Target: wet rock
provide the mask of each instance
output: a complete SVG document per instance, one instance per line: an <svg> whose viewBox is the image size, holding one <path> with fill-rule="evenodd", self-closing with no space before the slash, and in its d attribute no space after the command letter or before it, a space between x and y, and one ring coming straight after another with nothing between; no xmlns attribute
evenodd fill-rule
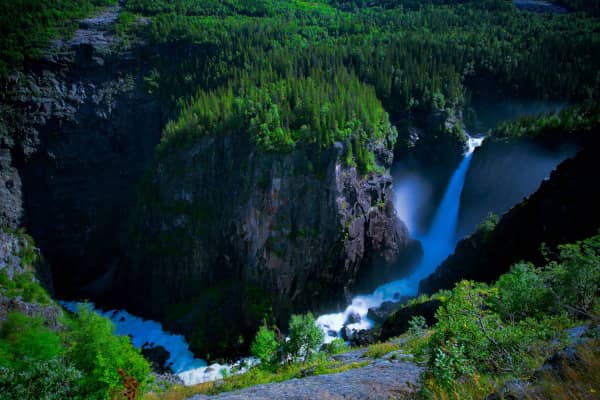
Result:
<svg viewBox="0 0 600 400"><path fill-rule="evenodd" d="M379 338L378 332L372 329L364 329L358 331L353 334L350 341L352 345L357 346L367 346L373 344L377 342Z"/></svg>
<svg viewBox="0 0 600 400"><path fill-rule="evenodd" d="M166 373L170 371L167 365L168 361L170 357L170 352L166 350L163 346L144 346L141 351L143 356L150 362L153 370L157 373L162 374Z"/></svg>
<svg viewBox="0 0 600 400"><path fill-rule="evenodd" d="M357 313L356 313L353 312L349 314L346 320L345 325L348 325L357 323L361 322L361 316Z"/></svg>

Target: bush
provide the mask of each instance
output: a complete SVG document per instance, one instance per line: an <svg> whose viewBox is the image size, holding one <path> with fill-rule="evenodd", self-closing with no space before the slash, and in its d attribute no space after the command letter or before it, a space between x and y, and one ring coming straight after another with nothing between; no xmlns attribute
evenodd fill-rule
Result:
<svg viewBox="0 0 600 400"><path fill-rule="evenodd" d="M98 315L83 304L77 312L76 325L70 335L70 346L67 354L70 361L85 374L82 381L82 387L86 395L92 398L108 399L123 388L123 379L119 372L120 369L137 381L139 388L143 391L147 385L151 372L149 364L131 344L127 336L114 336L114 326L111 321Z"/></svg>
<svg viewBox="0 0 600 400"><path fill-rule="evenodd" d="M79 382L82 376L81 372L69 365L62 359L56 358L50 360L30 362L26 369L20 369L5 367L0 367L0 398L4 399L27 400L60 400L77 398L79 387Z"/></svg>
<svg viewBox="0 0 600 400"><path fill-rule="evenodd" d="M590 238L576 243L559 246L560 256L560 262L552 262L546 267L545 277L553 293L560 304L568 309L570 313L578 317L589 316L596 306L600 292L600 234Z"/></svg>
<svg viewBox="0 0 600 400"><path fill-rule="evenodd" d="M342 338L336 338L331 342L325 345L324 344L324 349L327 354L332 355L339 354L344 352L348 350L348 347L345 342Z"/></svg>
<svg viewBox="0 0 600 400"><path fill-rule="evenodd" d="M427 328L427 324L425 319L423 316L419 315L415 315L410 319L409 323L408 334L412 336L420 336L424 333Z"/></svg>
<svg viewBox="0 0 600 400"><path fill-rule="evenodd" d="M272 366L276 362L279 345L275 337L275 332L269 329L266 324L260 327L251 346L251 351L252 355L260 359L262 365L266 366L267 368Z"/></svg>
<svg viewBox="0 0 600 400"><path fill-rule="evenodd" d="M429 368L436 378L443 380L456 379L464 373L461 359L465 357L470 362L468 367L481 373L502 373L511 372L515 374L530 372L535 356L533 349L540 342L556 338L559 331L569 323L560 316L543 316L538 319L529 317L519 321L514 320L504 321L493 307L499 301L497 288L464 280L456 286L446 304L438 309L436 316L438 322L430 343L430 357ZM547 346L545 350L549 351L552 346Z"/></svg>
<svg viewBox="0 0 600 400"><path fill-rule="evenodd" d="M548 312L553 305L550 291L546 285L540 271L531 264L522 262L517 264L513 265L510 272L501 276L495 286L498 291L498 296L494 300L494 306L504 320L522 319L533 316L540 316Z"/></svg>
<svg viewBox="0 0 600 400"><path fill-rule="evenodd" d="M19 370L26 370L32 361L45 361L56 357L62 353L62 344L60 336L56 333L44 326L42 319L38 318L30 317L18 312L13 312L8 315L7 319L3 324L0 331L0 364L4 366L13 367Z"/></svg>
<svg viewBox="0 0 600 400"><path fill-rule="evenodd" d="M317 351L324 338L324 334L316 324L312 313L308 313L304 315L292 315L289 325L289 336L288 340L285 344L285 352L292 361L296 362L301 361L305 363L312 358Z"/></svg>

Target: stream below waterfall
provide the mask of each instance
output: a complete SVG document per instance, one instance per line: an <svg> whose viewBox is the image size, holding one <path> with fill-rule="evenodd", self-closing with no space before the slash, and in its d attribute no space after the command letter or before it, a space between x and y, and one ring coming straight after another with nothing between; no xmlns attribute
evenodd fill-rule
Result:
<svg viewBox="0 0 600 400"><path fill-rule="evenodd" d="M435 268L453 252L458 240L455 235L459 212L460 198L474 150L482 143L483 138L468 137L468 152L453 174L442 199L436 211L429 229L425 232L414 231L410 234L422 244L423 254L412 274L406 278L387 283L378 287L371 295L359 295L353 298L351 304L342 312L322 315L317 319L317 323L325 333L325 342L330 342L337 337L341 337L341 331L345 327L351 331L356 331L372 328L373 322L367 318L368 308L378 307L386 301L396 301L405 296L416 296L419 282L434 272ZM403 217L410 219L414 207L419 204L403 204L413 197L406 193L401 182L394 182L396 188L394 202L395 207ZM346 324L350 317L357 322ZM407 227L415 229L410 222Z"/></svg>

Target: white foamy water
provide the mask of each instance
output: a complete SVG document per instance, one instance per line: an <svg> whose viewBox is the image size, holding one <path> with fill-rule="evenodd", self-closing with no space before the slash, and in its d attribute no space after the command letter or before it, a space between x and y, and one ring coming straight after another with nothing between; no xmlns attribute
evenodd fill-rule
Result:
<svg viewBox="0 0 600 400"><path fill-rule="evenodd" d="M222 379L224 374L241 373L247 371L250 366L256 365L258 361L252 358L241 360L233 364L220 364L216 363L209 366L204 359L195 358L183 336L166 332L160 323L150 320L145 320L122 310L110 310L105 312L94 308L94 303L80 303L63 301L62 305L71 312L76 312L79 304L86 304L98 314L108 318L113 322L116 328L115 333L119 335L129 335L134 346L141 349L144 345L152 347L163 346L170 354L167 364L174 374L181 378L185 385L190 385Z"/></svg>
<svg viewBox="0 0 600 400"><path fill-rule="evenodd" d="M468 137L466 156L455 171L448 185L443 198L437 209L431 225L426 233L412 232L414 237L421 242L423 250L423 256L413 273L406 278L388 283L378 287L371 295L360 295L353 298L352 302L343 312L321 315L317 320L317 324L325 333L325 342L329 343L337 337L341 337L341 331L349 317L359 315L360 321L356 323L347 325L348 329L356 331L373 327L373 322L367 318L368 309L381 306L383 302L396 300L401 296L413 296L417 294L419 282L434 272L435 268L453 252L456 244L455 234L458 217L460 198L467 172L469 168L473 152L483 142L483 138L476 138ZM414 216L415 205L407 202L418 201L419 196L410 191L419 188L410 182L405 187L409 188L406 192L395 196L394 204L400 215ZM411 218L407 224L410 230L413 226Z"/></svg>

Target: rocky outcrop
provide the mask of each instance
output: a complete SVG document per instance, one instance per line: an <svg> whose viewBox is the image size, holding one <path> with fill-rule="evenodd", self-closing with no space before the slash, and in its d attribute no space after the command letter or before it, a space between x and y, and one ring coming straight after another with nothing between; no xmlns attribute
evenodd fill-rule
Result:
<svg viewBox="0 0 600 400"><path fill-rule="evenodd" d="M513 263L524 260L542 265L545 261L539 247L544 243L551 249L560 244L581 240L595 234L600 226L600 189L596 183L600 181L600 160L597 155L600 147L596 138L592 143L588 143L584 149L573 158L563 162L551 174L549 179L543 182L537 191L505 214L492 232L479 232L459 242L454 254L444 261L431 276L420 282L419 293L432 293L438 290L452 288L455 282L464 279L488 282L496 280L500 275L507 272Z"/></svg>
<svg viewBox="0 0 600 400"><path fill-rule="evenodd" d="M163 126L165 111L156 99L146 93L143 87L143 78L147 73L148 49L136 44L126 49L116 37L113 27L119 9L114 8L82 22L79 29L71 40L54 42L37 62L20 72L15 72L0 84L0 225L14 228L24 225L36 240L52 267L59 296L68 297L105 272L107 268L119 255L119 239L134 199L135 186L152 157Z"/></svg>
<svg viewBox="0 0 600 400"><path fill-rule="evenodd" d="M320 311L343 301L360 268L369 263L392 265L398 256L417 247L403 223L396 217L391 195L392 179L387 173L360 176L355 167L348 168L339 160L345 149L339 144L326 151L316 151L312 148L300 148L289 154L264 153L257 149L245 133L200 137L184 145L172 145L155 163L141 188L137 214L134 218L130 260L120 269L117 280L126 294L125 301L136 311L165 320L174 328L187 334L195 351L204 355L226 355L231 353L230 345L238 342L239 350L245 349L263 317L270 314L284 325L290 313L306 310ZM384 144L379 142L376 154L389 153ZM145 301L151 292L152 302Z"/></svg>
<svg viewBox="0 0 600 400"><path fill-rule="evenodd" d="M575 138L560 138L556 139L540 138L536 139L522 138L510 141L504 141L496 140L492 137L485 140L483 144L475 150L462 193L459 218L457 230L457 237L462 238L471 234L482 220L490 213L501 215L537 189L541 183L559 163L576 154L581 145Z"/></svg>
<svg viewBox="0 0 600 400"><path fill-rule="evenodd" d="M44 261L39 255L31 240L23 235L6 231L0 229L0 322L5 321L9 313L18 312L29 316L42 318L47 326L53 329L59 329L63 315L62 308L50 301L41 302L36 299L29 298L25 299L21 295L25 292L20 286L24 284L15 282L30 282L29 291L35 288L52 294L52 282L48 265ZM38 287L42 285L43 289Z"/></svg>

